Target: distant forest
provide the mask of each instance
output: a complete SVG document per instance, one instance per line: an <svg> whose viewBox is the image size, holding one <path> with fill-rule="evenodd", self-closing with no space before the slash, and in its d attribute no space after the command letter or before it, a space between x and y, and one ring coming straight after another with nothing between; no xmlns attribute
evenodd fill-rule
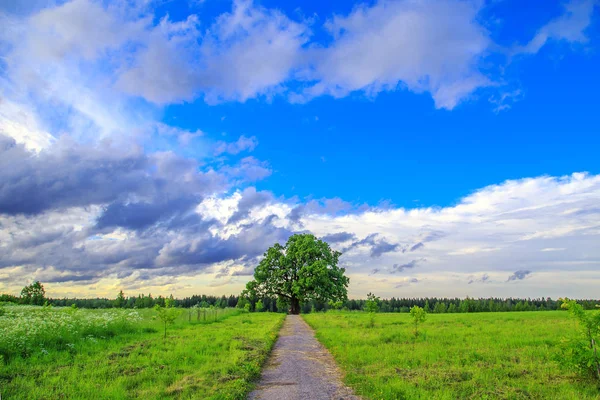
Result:
<svg viewBox="0 0 600 400"><path fill-rule="evenodd" d="M456 298L393 298L380 300L379 305L379 312L409 312L410 307L417 305L432 313L504 312L517 311L534 311L559 310L561 302L557 299L545 298L477 298L468 298L464 299ZM140 294L136 296L119 296L115 299L100 298L90 299L59 299L45 298L41 301L36 302L24 297L2 294L0 298L0 302L9 302L21 304L47 304L55 306L70 306L74 305L79 308L150 308L157 304L164 306L165 297ZM185 308L196 307L217 307L222 308L238 306L239 296L232 295L227 296L195 295L181 299L175 299L175 306ZM276 298L250 299L252 311L257 301L261 300L264 307L263 311L280 312L287 312L287 305L278 307ZM325 311L331 308L330 304L310 301L302 304L302 313ZM344 302L342 306L343 310L363 310L366 299L352 299ZM586 299L577 301L586 309L590 310L600 306L600 300L593 300Z"/></svg>

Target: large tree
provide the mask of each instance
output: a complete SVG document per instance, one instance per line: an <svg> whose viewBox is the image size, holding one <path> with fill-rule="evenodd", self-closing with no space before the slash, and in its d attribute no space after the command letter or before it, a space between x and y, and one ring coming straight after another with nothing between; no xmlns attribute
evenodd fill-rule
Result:
<svg viewBox="0 0 600 400"><path fill-rule="evenodd" d="M40 305L44 305L45 301L45 290L42 284L38 281L24 287L21 292L21 297L24 304Z"/></svg>
<svg viewBox="0 0 600 400"><path fill-rule="evenodd" d="M292 314L300 314L300 302L312 300L326 302L330 300L338 301L347 299L347 287L350 279L344 275L345 269L337 266L341 252L333 251L326 242L318 239L313 234L297 234L290 237L284 247L278 243L269 248L264 255L264 257L255 270L254 279L248 283L244 294L252 296L278 296L280 300L284 301L290 304Z"/></svg>

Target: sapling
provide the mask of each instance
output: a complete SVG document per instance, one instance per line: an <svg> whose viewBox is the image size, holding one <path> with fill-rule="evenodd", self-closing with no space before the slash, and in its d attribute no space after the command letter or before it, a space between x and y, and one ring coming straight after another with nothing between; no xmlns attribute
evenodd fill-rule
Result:
<svg viewBox="0 0 600 400"><path fill-rule="evenodd" d="M600 311L592 312L586 312L583 307L574 300L563 298L561 308L568 310L571 315L578 319L581 330L582 338L569 341L567 351L570 355L568 360L577 369L581 371L586 371L600 380L600 357L598 347L598 340L600 337Z"/></svg>
<svg viewBox="0 0 600 400"><path fill-rule="evenodd" d="M174 307L174 299L172 297L165 299L165 306L163 307L158 304L154 307L158 314L159 319L161 320L164 325L164 339L166 339L167 331L167 326L173 324L179 315L181 311L175 308Z"/></svg>
<svg viewBox="0 0 600 400"><path fill-rule="evenodd" d="M365 311L369 312L369 327L374 327L375 321L375 315L379 310L379 304L380 298L371 293L367 293L367 299L364 307Z"/></svg>
<svg viewBox="0 0 600 400"><path fill-rule="evenodd" d="M415 329L415 337L419 336L418 335L418 328L419 324L425 321L427 313L424 309L420 307L415 305L410 310L410 314L413 320L413 322Z"/></svg>

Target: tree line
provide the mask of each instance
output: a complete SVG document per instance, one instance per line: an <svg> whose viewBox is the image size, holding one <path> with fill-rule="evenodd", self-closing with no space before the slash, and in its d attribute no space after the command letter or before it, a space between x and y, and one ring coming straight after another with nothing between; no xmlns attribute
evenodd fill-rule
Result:
<svg viewBox="0 0 600 400"><path fill-rule="evenodd" d="M544 298L439 298L435 297L427 298L393 298L379 300L379 312L389 312L408 313L413 306L419 306L429 313L457 313L490 312L532 311L560 310L562 302L558 299ZM152 308L156 306L165 307L166 297L141 294L134 296L127 296L121 290L114 299L102 298L85 299L71 298L54 299L45 297L45 290L41 282L35 282L23 288L20 297L8 294L0 294L0 302L10 302L19 304L65 306L75 306L79 308ZM288 312L290 306L276 297L270 296L259 297L251 296L224 295L220 296L206 295L194 295L180 299L174 299L174 307L184 308L197 307L207 308L211 307L218 308L246 307L253 311ZM326 311L330 309L340 309L352 311L364 310L368 299L349 299L344 301L332 302L309 300L303 301L300 305L301 311L305 313ZM595 309L596 305L600 305L600 300L584 299L576 301L585 309L590 310Z"/></svg>

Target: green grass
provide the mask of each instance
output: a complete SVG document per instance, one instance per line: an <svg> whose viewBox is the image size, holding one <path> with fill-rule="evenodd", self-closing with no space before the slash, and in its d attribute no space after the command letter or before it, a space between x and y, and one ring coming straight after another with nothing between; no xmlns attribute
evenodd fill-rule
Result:
<svg viewBox="0 0 600 400"><path fill-rule="evenodd" d="M305 320L315 329L317 337L331 352L345 374L345 382L360 395L368 399L600 399L600 388L597 383L581 378L564 369L558 361L561 340L576 334L576 323L564 312L526 312L459 314L430 314L420 329L421 333L416 340L409 314L376 314L374 328L369 328L369 314L360 312L334 312L304 315Z"/></svg>
<svg viewBox="0 0 600 400"><path fill-rule="evenodd" d="M253 386L253 381L259 377L262 364L275 341L284 316L280 314L266 313L246 314L236 310L224 311L216 318L197 321L185 311L169 330L167 340L163 340L160 322L152 319L153 310L141 310L139 319L124 332L115 332L110 336L78 336L70 332L69 338L73 343L49 346L45 343L38 343L22 355L12 357L0 366L0 393L3 399L158 399L171 398L194 399L243 399ZM84 319L91 314L104 312L101 310L77 310ZM47 341L52 335L38 336ZM54 337L53 343L64 343ZM0 322L6 323L5 315Z"/></svg>

